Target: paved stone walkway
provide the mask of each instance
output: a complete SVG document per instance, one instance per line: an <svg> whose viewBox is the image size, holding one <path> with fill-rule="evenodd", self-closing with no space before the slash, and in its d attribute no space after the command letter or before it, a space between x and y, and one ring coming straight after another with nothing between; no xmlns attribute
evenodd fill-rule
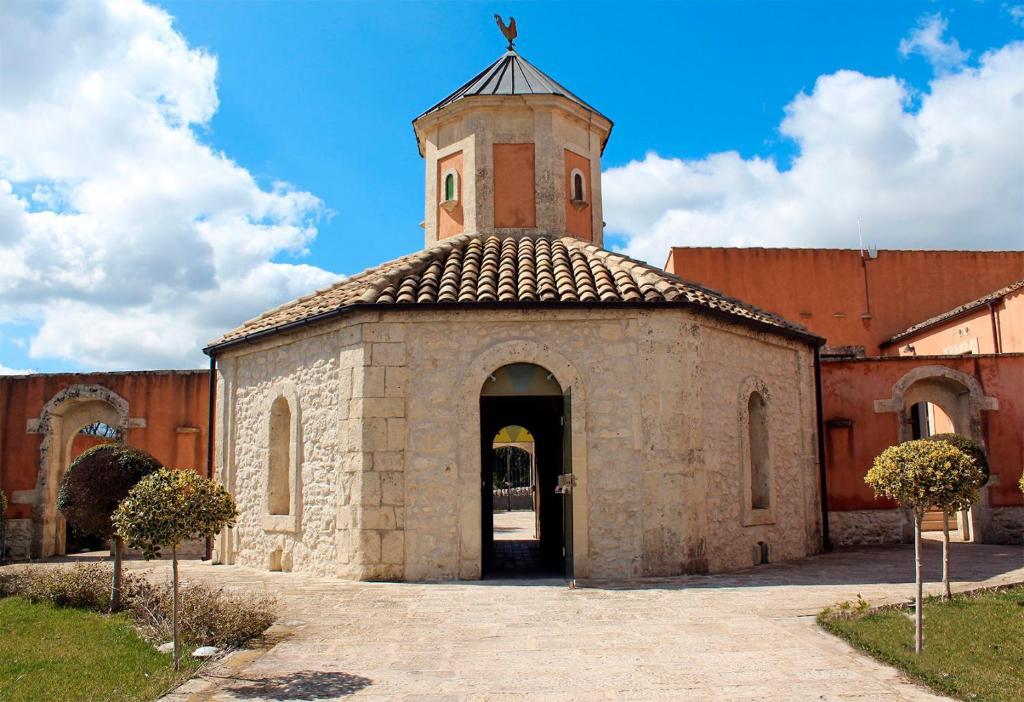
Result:
<svg viewBox="0 0 1024 702"><path fill-rule="evenodd" d="M507 512L493 512L494 537L495 541L506 540L529 540L536 539L536 531L535 512L523 510Z"/></svg>
<svg viewBox="0 0 1024 702"><path fill-rule="evenodd" d="M842 551L796 562L764 566L733 575L676 578L632 583L588 583L571 590L562 580L423 584L358 583L187 562L183 577L209 580L226 586L269 591L279 597L282 617L271 633L282 640L267 651L238 653L178 690L169 699L178 702L208 700L625 700L933 700L938 698L816 628L811 616L827 605L862 594L873 604L912 597L912 547L898 546ZM954 544L952 559L958 589L1024 581L1024 548ZM930 591L937 594L941 545L929 541L925 555Z"/></svg>

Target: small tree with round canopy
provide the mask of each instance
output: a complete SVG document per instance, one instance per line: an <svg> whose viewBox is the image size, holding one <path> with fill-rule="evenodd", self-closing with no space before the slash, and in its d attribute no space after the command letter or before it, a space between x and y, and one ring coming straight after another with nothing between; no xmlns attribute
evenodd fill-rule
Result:
<svg viewBox="0 0 1024 702"><path fill-rule="evenodd" d="M936 498L936 505L943 510L943 590L945 599L950 599L951 595L949 576L949 519L959 511L969 509L977 500L977 489L987 482L989 475L989 468L984 449L976 442L968 437L962 435L946 433L927 437L932 441L943 441L955 447L971 458L980 472L956 473L946 475L941 492Z"/></svg>
<svg viewBox="0 0 1024 702"><path fill-rule="evenodd" d="M57 506L68 522L87 534L111 541L114 563L110 605L111 611L117 611L121 605L122 559L123 545L121 537L113 527L111 516L121 501L138 481L159 469L161 465L152 455L140 449L120 443L105 443L87 449L72 462L65 474L57 497Z"/></svg>
<svg viewBox="0 0 1024 702"><path fill-rule="evenodd" d="M942 507L943 501L950 500L952 476L970 477L974 482L974 490L980 479L980 471L970 457L946 441L913 440L889 447L875 459L865 478L866 483L872 487L877 497L889 498L912 510L914 518L915 570L916 597L915 604L915 651L920 653L923 644L922 617L921 527L924 511L934 507Z"/></svg>
<svg viewBox="0 0 1024 702"><path fill-rule="evenodd" d="M170 546L172 553L172 586L173 654L175 670L180 666L178 626L178 548L183 541L213 536L227 526L233 526L237 513L234 500L222 486L187 469L177 470L162 468L143 479L131 490L114 513L112 520L116 529L130 546L141 549L147 559L160 556L160 548Z"/></svg>

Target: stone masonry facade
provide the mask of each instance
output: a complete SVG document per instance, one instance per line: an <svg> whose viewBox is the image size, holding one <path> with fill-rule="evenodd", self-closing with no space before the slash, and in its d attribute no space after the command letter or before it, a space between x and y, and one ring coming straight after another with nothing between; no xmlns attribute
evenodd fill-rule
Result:
<svg viewBox="0 0 1024 702"><path fill-rule="evenodd" d="M481 578L479 393L486 376L508 363L533 363L548 369L571 399L572 469L575 476L573 550L576 578L613 578L721 571L751 566L767 551L772 562L802 557L819 550L821 529L814 410L813 353L807 344L717 321L678 307L559 310L367 310L250 345L237 346L219 355L217 463L220 477L237 498L240 514L237 526L218 537L215 557L225 562L365 580L441 580ZM756 385L766 396L770 426L771 508L745 527L743 486L746 389ZM277 396L292 397L299 427L293 434L295 508L289 518L267 521L269 407Z"/></svg>

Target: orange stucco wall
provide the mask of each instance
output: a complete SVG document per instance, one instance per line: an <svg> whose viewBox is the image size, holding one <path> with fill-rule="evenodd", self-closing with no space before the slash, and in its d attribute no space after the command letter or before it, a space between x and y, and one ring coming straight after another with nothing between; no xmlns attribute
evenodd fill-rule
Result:
<svg viewBox="0 0 1024 702"><path fill-rule="evenodd" d="M501 228L531 228L536 226L535 162L534 144L493 144L494 186L494 226Z"/></svg>
<svg viewBox="0 0 1024 702"><path fill-rule="evenodd" d="M992 506L1024 505L1024 497L1017 486L1024 464L1024 392L1024 353L998 356L878 358L822 362L823 412L827 468L829 507L834 510L877 509L894 505L873 498L872 491L864 484L864 477L874 457L898 441L897 415L890 412L875 413L874 401L891 397L893 385L914 368L931 365L942 365L972 376L978 380L986 395L998 399L999 410L981 412L981 430L988 451L991 473L999 477L999 484L989 488Z"/></svg>
<svg viewBox="0 0 1024 702"><path fill-rule="evenodd" d="M811 331L826 338L831 346L864 346L868 356L880 353L880 343L909 327L1019 280L1024 272L1024 251L991 252L971 251L879 251L876 258L862 258L858 250L674 247L669 254L666 270L774 312L808 327Z"/></svg>
<svg viewBox="0 0 1024 702"><path fill-rule="evenodd" d="M128 443L148 451L164 464L176 468L192 468L205 473L206 460L209 377L207 371L142 371L138 372L79 374L43 374L27 376L0 376L0 407L4 408L0 422L0 483L10 505L8 516L13 519L32 517L32 505L13 503L12 492L36 489L40 463L40 447L44 435L27 431L28 423L38 417L45 404L61 391L73 385L98 385L116 393L127 401L131 418L145 420L146 427L129 429L126 439ZM94 444L97 440L78 436L72 445L76 454Z"/></svg>
<svg viewBox="0 0 1024 702"><path fill-rule="evenodd" d="M463 188L463 155L461 151L449 155L439 160L437 166L437 190L439 202L437 206L438 238L442 239L462 233L464 229L464 220L462 196ZM440 202L444 197L443 179L445 174L453 169L457 175L457 197L458 203L450 209L440 206Z"/></svg>
<svg viewBox="0 0 1024 702"><path fill-rule="evenodd" d="M572 171L577 168L583 175L587 202L591 202L591 180L590 160L567 149L564 151L565 173L565 195L566 229L567 233L589 241L593 241L593 223L592 210L589 204L581 207L572 202Z"/></svg>
<svg viewBox="0 0 1024 702"><path fill-rule="evenodd" d="M1024 353L1024 290L1018 290L995 302L990 310L987 305L944 323L927 328L889 348L890 352L894 350L900 355L922 355L955 354L970 352L985 354L997 352L997 338L1000 353ZM908 344L913 347L913 352L907 349Z"/></svg>

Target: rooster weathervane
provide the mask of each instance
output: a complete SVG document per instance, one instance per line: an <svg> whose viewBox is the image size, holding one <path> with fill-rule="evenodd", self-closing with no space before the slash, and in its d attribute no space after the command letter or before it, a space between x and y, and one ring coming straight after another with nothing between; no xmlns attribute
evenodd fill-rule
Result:
<svg viewBox="0 0 1024 702"><path fill-rule="evenodd" d="M514 41L517 36L516 22L513 16L509 16L509 25L506 25L499 14L495 14L494 17L498 26L502 33L508 41L508 50L514 50Z"/></svg>

